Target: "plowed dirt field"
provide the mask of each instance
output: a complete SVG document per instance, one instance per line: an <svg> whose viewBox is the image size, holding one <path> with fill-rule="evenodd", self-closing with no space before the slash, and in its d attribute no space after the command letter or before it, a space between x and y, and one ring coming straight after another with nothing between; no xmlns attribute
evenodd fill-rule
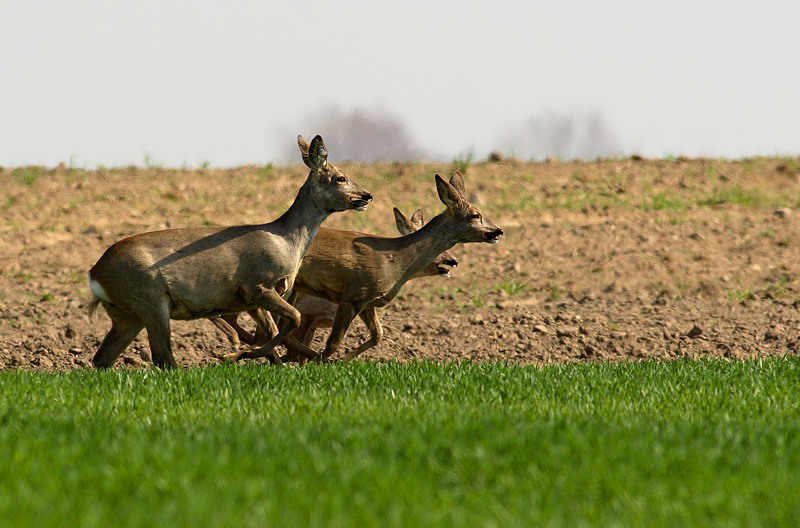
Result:
<svg viewBox="0 0 800 528"><path fill-rule="evenodd" d="M521 364L578 361L723 357L734 359L798 354L800 329L800 158L762 158L733 161L698 159L645 160L640 158L577 162L392 163L371 165L339 163L331 152L331 160L376 196L366 212L336 213L323 225L395 237L393 205L410 214L420 206L429 219L444 209L437 196L433 176L461 169L472 201L507 234L498 244L458 245L450 251L461 262L449 279L434 277L410 281L392 304L379 311L386 332L382 344L361 356L365 360L507 361ZM0 170L0 368L74 369L87 367L110 323L102 308L90 320L82 306L89 298L86 272L109 246L123 237L140 232L175 227L269 222L289 206L307 173L303 167L244 167L226 170L135 168L83 170L63 166L57 168L27 167ZM231 349L227 341L208 320L172 321L174 354L181 365L207 365ZM118 368L140 368L150 364L146 332L142 332L116 363ZM344 345L348 350L366 338L366 329L356 320ZM320 331L313 347L321 351L325 332Z"/></svg>

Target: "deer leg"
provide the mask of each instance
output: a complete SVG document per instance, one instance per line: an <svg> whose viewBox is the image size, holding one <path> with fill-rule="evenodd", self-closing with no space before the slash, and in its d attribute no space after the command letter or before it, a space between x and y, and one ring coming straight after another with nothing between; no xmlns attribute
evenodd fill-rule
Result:
<svg viewBox="0 0 800 528"><path fill-rule="evenodd" d="M300 363L300 355L297 351L292 349L291 345L287 345L288 350L285 355L281 357L282 362L286 363L291 362L296 362Z"/></svg>
<svg viewBox="0 0 800 528"><path fill-rule="evenodd" d="M280 317L274 318L271 313L260 308L248 312L256 323L257 327L255 335L256 339L256 344L262 345L276 336L283 327L287 325L287 320L281 321ZM281 296L286 299L288 303L294 306L297 298L297 290L289 291L288 298L285 293ZM292 341L290 338L281 343L289 348L286 341ZM276 323L281 322L280 328ZM301 326L302 324L302 313L301 315ZM290 332L290 336L294 332Z"/></svg>
<svg viewBox="0 0 800 528"><path fill-rule="evenodd" d="M282 344L286 346L287 352L282 358L283 362L295 361L302 364L311 359L319 360L320 355L310 349L307 342L303 338L309 325L313 327L314 319L301 315L300 325L291 331ZM298 291L293 289L287 301L294 306L297 304ZM286 326L287 321L281 321L281 330Z"/></svg>
<svg viewBox="0 0 800 528"><path fill-rule="evenodd" d="M357 314L356 309L351 303L340 303L337 309L332 327L331 333L326 343L325 349L322 355L323 360L328 359L338 348L346 336L350 325Z"/></svg>
<svg viewBox="0 0 800 528"><path fill-rule="evenodd" d="M274 349L277 345L286 339L289 333L299 326L301 318L300 313L274 290L261 288L254 300L259 306L275 315L286 319L286 324L280 330L277 335L272 338L265 344L253 350L237 352L225 355L225 359L229 361L236 361L242 358L248 358L252 359L269 356L271 361L277 364L283 364ZM320 355L293 339L296 344L305 349L300 351L311 359L317 359Z"/></svg>
<svg viewBox="0 0 800 528"><path fill-rule="evenodd" d="M316 323L312 324L304 334L301 340L303 344L310 347L314 337L317 327ZM308 360L304 358L299 358L298 363L303 364Z"/></svg>
<svg viewBox="0 0 800 528"><path fill-rule="evenodd" d="M238 323L238 314L228 314L221 317L235 332L237 334L237 338L242 342L249 345L253 345L255 341L252 335L241 327Z"/></svg>
<svg viewBox="0 0 800 528"><path fill-rule="evenodd" d="M291 351L299 352L304 357L301 359L314 360L320 360L320 355L289 334L291 330L287 326L280 331L278 335L273 338L266 344L258 348L244 352L240 357L249 358L257 358L269 355L272 362L282 364L284 360L278 356L274 349L277 344L284 344Z"/></svg>
<svg viewBox="0 0 800 528"><path fill-rule="evenodd" d="M263 344L278 334L279 330L273 318L270 313L264 310L258 308L253 310L249 310L248 313L256 323L256 330L254 338L254 342L248 344Z"/></svg>
<svg viewBox="0 0 800 528"><path fill-rule="evenodd" d="M363 343L357 348L346 354L342 359L344 361L349 361L356 357L365 351L375 346L382 340L383 334L383 330L376 312L375 308L367 308L358 314L367 327L370 333L370 339Z"/></svg>
<svg viewBox="0 0 800 528"><path fill-rule="evenodd" d="M239 335L235 328L228 322L227 316L225 317L215 317L209 318L209 321L215 325L225 336L229 341L234 350L238 350L241 344Z"/></svg>
<svg viewBox="0 0 800 528"><path fill-rule="evenodd" d="M298 351L300 355L297 359L298 363L303 364L307 361L312 360L318 361L322 359L321 355L293 336L289 333L283 343L289 351L286 355L289 361L293 360L291 354L297 355Z"/></svg>
<svg viewBox="0 0 800 528"><path fill-rule="evenodd" d="M258 309L248 310L248 313L257 325L255 336L248 332L238 324L238 314L229 314L218 317L208 318L219 330L223 332L230 342L234 350L238 350L242 343L252 346L258 343L263 343L278 333L277 327L268 312Z"/></svg>
<svg viewBox="0 0 800 528"><path fill-rule="evenodd" d="M310 346L310 345L313 341L314 336L316 331L317 326L311 326L308 330L304 335L301 340L306 346Z"/></svg>
<svg viewBox="0 0 800 528"><path fill-rule="evenodd" d="M173 368L178 366L174 358L171 345L170 322L170 317L169 310L165 301L160 306L156 305L155 310L147 313L147 317L144 322L148 335L153 363L160 368Z"/></svg>
<svg viewBox="0 0 800 528"><path fill-rule="evenodd" d="M93 364L98 368L110 368L116 359L133 341L144 326L142 322L137 316L122 311L111 305L103 305L112 321L111 328L103 340L101 345L92 360Z"/></svg>
<svg viewBox="0 0 800 528"><path fill-rule="evenodd" d="M289 336L299 341L307 347L310 345L314 333L313 320L309 317L305 317L301 315L301 320L300 324ZM294 346L294 342L287 342L287 353L281 358L285 362L295 362L303 363L298 352L298 348ZM311 339L307 339L310 332Z"/></svg>

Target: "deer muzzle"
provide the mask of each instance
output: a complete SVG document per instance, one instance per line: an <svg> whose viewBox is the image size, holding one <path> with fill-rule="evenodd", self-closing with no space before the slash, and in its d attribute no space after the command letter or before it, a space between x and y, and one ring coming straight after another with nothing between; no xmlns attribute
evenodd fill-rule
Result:
<svg viewBox="0 0 800 528"><path fill-rule="evenodd" d="M495 228L497 229L490 231L486 233L485 238L486 242L493 244L499 242L500 238L502 238L503 234L503 230L499 228Z"/></svg>
<svg viewBox="0 0 800 528"><path fill-rule="evenodd" d="M351 198L350 202L353 208L358 211L365 211L368 205L373 199L371 193L366 192L355 198Z"/></svg>
<svg viewBox="0 0 800 528"><path fill-rule="evenodd" d="M450 258L444 260L436 266L436 270L438 275L449 278L451 277L451 268L454 268L458 266L458 261L454 258Z"/></svg>

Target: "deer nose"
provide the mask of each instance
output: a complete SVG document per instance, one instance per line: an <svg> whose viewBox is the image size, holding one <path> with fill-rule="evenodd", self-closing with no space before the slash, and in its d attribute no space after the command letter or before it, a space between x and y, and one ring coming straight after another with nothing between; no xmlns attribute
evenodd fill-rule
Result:
<svg viewBox="0 0 800 528"><path fill-rule="evenodd" d="M373 199L372 193L366 192L362 195L362 199L368 202L371 202Z"/></svg>
<svg viewBox="0 0 800 528"><path fill-rule="evenodd" d="M446 265L452 267L457 267L458 265L458 261L454 258L450 258L452 259L448 259L443 263Z"/></svg>

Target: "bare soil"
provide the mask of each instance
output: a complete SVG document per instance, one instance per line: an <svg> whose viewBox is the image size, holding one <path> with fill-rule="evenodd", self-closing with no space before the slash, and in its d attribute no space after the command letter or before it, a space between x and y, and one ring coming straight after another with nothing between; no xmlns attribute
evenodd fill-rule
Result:
<svg viewBox="0 0 800 528"><path fill-rule="evenodd" d="M409 214L421 206L429 218L443 210L436 193L432 175L462 168L471 198L507 234L499 244L462 244L451 251L460 262L451 279L429 278L409 282L395 302L379 312L386 331L383 343L361 357L366 360L505 361L522 364L579 361L721 357L736 359L797 354L800 346L800 159L763 158L732 161L697 159L647 160L635 158L591 162L522 162L510 160L472 164L338 164L377 198L366 212L337 213L325 225L394 236L392 205ZM61 166L54 169L30 167L0 169L0 368L71 369L87 367L110 323L101 309L90 321L82 307L89 297L85 274L111 243L134 233L170 227L268 222L278 216L292 201L307 172L301 167L244 167L227 170L136 168L85 170ZM230 349L226 339L207 321L172 321L174 356L183 365L208 365ZM119 368L142 368L150 363L145 331L116 363ZM357 321L344 345L347 350L366 338L365 328ZM325 333L320 333L314 346L321 350Z"/></svg>

